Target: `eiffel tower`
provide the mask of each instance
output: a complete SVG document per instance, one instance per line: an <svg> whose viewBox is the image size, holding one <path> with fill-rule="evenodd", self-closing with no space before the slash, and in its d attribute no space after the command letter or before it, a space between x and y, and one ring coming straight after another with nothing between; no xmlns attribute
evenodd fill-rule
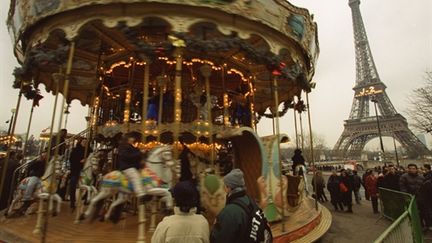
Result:
<svg viewBox="0 0 432 243"><path fill-rule="evenodd" d="M355 47L356 65L356 83L354 89L354 97L349 119L344 122L344 130L334 147L334 151L341 152L342 157L355 158L360 158L363 149L367 142L374 138L379 137L380 131L383 136L393 136L402 145L409 155L418 156L429 154L431 153L426 147L412 132L408 127L407 121L402 115L397 112L386 93L386 86L380 79L374 62L360 10L360 0L349 0L349 4L352 14ZM379 116L371 116L369 108L370 102L374 102L378 106Z"/></svg>

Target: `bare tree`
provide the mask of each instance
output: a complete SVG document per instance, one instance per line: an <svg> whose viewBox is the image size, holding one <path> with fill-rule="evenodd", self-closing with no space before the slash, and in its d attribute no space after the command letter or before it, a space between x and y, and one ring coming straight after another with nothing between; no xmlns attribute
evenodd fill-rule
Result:
<svg viewBox="0 0 432 243"><path fill-rule="evenodd" d="M409 106L407 112L412 121L412 124L414 128L421 132L428 133L432 134L432 71L427 71L425 74L425 85L422 87L414 90L409 98Z"/></svg>

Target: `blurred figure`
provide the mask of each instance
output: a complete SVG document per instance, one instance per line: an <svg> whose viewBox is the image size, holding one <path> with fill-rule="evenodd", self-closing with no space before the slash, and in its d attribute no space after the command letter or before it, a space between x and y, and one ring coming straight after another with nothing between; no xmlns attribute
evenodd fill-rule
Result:
<svg viewBox="0 0 432 243"><path fill-rule="evenodd" d="M362 176L362 184L365 190L365 199L369 201L370 199L370 197L366 189L365 182L365 181L368 175L369 176L372 172L372 170L371 169L367 169L365 173Z"/></svg>
<svg viewBox="0 0 432 243"><path fill-rule="evenodd" d="M427 164L424 164L424 169L425 171L423 175L426 181L427 180L432 179L432 176L431 165Z"/></svg>
<svg viewBox="0 0 432 243"><path fill-rule="evenodd" d="M336 171L332 171L332 175L329 178L327 184L327 188L330 193L331 202L334 207L335 211L339 211L339 208L342 212L344 209L342 201L342 194L340 190L340 184L341 180L340 176L337 175Z"/></svg>
<svg viewBox="0 0 432 243"><path fill-rule="evenodd" d="M327 201L328 201L324 191L325 185L325 181L320 171L317 171L313 177L312 180L312 186L314 190L316 193L316 199L322 202ZM316 189L315 187L316 185Z"/></svg>
<svg viewBox="0 0 432 243"><path fill-rule="evenodd" d="M67 129L61 129L60 132L60 139L58 144L59 146L58 155L62 155L65 153L66 145L65 143L64 143L67 137L68 132ZM55 151L55 148L57 144L57 135L54 135L51 139L51 155L54 155Z"/></svg>
<svg viewBox="0 0 432 243"><path fill-rule="evenodd" d="M375 214L379 213L378 208L378 188L377 184L378 180L374 173L372 171L372 173L368 175L365 179L365 184L366 190L367 190L371 200L373 211Z"/></svg>
<svg viewBox="0 0 432 243"><path fill-rule="evenodd" d="M359 176L357 171L355 169L353 172L353 190L355 198L356 203L359 204L360 204L361 198L360 191L359 191L361 187L362 181L361 177Z"/></svg>
<svg viewBox="0 0 432 243"><path fill-rule="evenodd" d="M70 179L70 185L69 183L70 189L69 188L70 197L70 205L71 209L75 209L76 195L76 191L80 176L81 170L82 170L85 163L85 151L87 146L87 139L83 138L79 140L76 146L72 149L70 156L70 172L71 170ZM92 152L90 147L89 149L88 147L87 156Z"/></svg>
<svg viewBox="0 0 432 243"><path fill-rule="evenodd" d="M176 206L174 209L174 215L166 217L159 223L152 237L151 242L154 243L209 243L209 226L207 220L201 215L196 214L196 195L196 190L193 183L190 181L181 181L176 184L172 191L173 196L175 200Z"/></svg>
<svg viewBox="0 0 432 243"><path fill-rule="evenodd" d="M347 170L342 170L341 175L341 184L344 186L341 186L342 190L341 189L342 195L342 200L344 204L347 208L346 212L349 213L353 213L352 206L352 199L353 185L353 181L352 176L349 175Z"/></svg>
<svg viewBox="0 0 432 243"><path fill-rule="evenodd" d="M296 168L299 165L307 166L305 164L305 160L303 156L302 155L302 151L299 149L295 149L294 154L294 156L292 158L293 164L292 166L293 170L293 174L297 176L295 167ZM303 171L298 174L299 175L304 175L302 174L307 172L305 171Z"/></svg>
<svg viewBox="0 0 432 243"><path fill-rule="evenodd" d="M396 173L396 168L393 166L389 166L388 169L388 173L384 176L383 183L382 187L385 188L393 190L398 191L400 190L399 185L400 176Z"/></svg>

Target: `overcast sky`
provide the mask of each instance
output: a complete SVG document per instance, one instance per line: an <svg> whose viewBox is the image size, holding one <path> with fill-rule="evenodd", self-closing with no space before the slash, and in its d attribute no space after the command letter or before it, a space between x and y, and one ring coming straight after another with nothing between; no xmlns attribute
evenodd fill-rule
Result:
<svg viewBox="0 0 432 243"><path fill-rule="evenodd" d="M404 1L387 1L363 0L360 6L374 58L382 81L388 86L387 92L396 109L405 116L407 97L412 89L419 87L424 83L423 77L425 70L432 70L432 1L428 0ZM317 21L320 47L320 54L317 65L315 79L317 87L310 96L311 100L312 122L314 131L324 137L329 146L332 147L343 130L343 121L348 118L353 97L353 88L355 80L355 62L351 13L347 0L291 0L297 6L308 8ZM15 107L18 90L11 89L13 78L12 73L13 69L17 64L13 55L11 42L5 24L0 24L0 30L0 112L0 128L7 129L6 121L10 118L10 110ZM49 126L53 107L53 95L44 93L45 97L35 111L31 132L36 135L43 129ZM88 109L83 107L78 102L74 100L68 122L68 129L72 132L79 132L85 128L85 117ZM23 99L16 130L19 134L25 132L32 103ZM281 131L292 136L294 132L292 111L281 119ZM262 120L259 126L259 135L267 135L272 132L271 121ZM2 0L0 4L0 23L6 19L9 6L9 1Z"/></svg>

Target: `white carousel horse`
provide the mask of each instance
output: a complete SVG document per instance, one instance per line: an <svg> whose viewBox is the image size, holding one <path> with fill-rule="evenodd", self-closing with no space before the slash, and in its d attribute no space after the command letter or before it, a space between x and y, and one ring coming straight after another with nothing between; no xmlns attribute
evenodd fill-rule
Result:
<svg viewBox="0 0 432 243"><path fill-rule="evenodd" d="M96 151L89 154L84 165L79 178L77 190L77 197L76 197L78 201L75 224L79 222L79 218L82 213L83 207L84 204L81 196L86 194L86 198L84 201L89 202L96 195L98 191L94 185L95 183L95 179L94 175L99 169L99 152Z"/></svg>
<svg viewBox="0 0 432 243"><path fill-rule="evenodd" d="M308 192L309 194L308 188L307 171L307 170L306 166L299 164L294 169L294 174L298 176L302 176L304 183L304 188L307 194Z"/></svg>
<svg viewBox="0 0 432 243"><path fill-rule="evenodd" d="M173 205L173 202L171 194L169 190L171 188L173 173L171 168L175 163L172 153L172 146L161 145L154 148L150 151L146 160L145 166L141 171L141 175L142 183L145 189L146 195L162 197L162 199L170 209ZM101 185L100 192L92 199L88 208L81 218L84 219L92 216L95 212L95 206L102 200L114 195L118 194L117 198L110 206L104 218L108 218L115 207L124 203L128 200L129 196L133 194L133 190L132 185L121 171L112 171L104 176ZM139 204L139 231L138 242L144 242L145 236L144 224L145 218L144 204Z"/></svg>
<svg viewBox="0 0 432 243"><path fill-rule="evenodd" d="M8 210L8 215L12 214L15 208L17 203L21 201L24 197L27 190L27 188L33 188L33 192L27 192L32 195L27 195L27 197L31 197L33 201L37 198L42 200L47 199L51 192L53 195L49 201L49 206L48 210L55 215L59 213L60 211L62 199L56 192L58 184L57 182L57 178L61 173L61 166L60 161L62 161L63 157L59 157L56 159L54 158L49 162L44 174L40 179L35 176L28 177L23 179L19 184L16 189L14 197ZM54 204L54 200L56 203L56 208L53 212ZM55 168L52 175L53 166Z"/></svg>

